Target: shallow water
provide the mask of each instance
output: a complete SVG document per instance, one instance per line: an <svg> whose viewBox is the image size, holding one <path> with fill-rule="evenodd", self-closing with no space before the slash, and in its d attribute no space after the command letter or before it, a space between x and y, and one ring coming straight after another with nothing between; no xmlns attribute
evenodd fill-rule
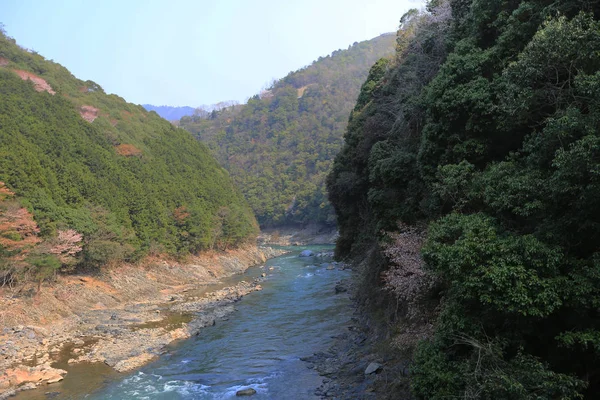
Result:
<svg viewBox="0 0 600 400"><path fill-rule="evenodd" d="M130 374L108 379L109 383L92 393L62 393L53 398L120 399L234 399L236 391L250 387L258 391L251 399L315 399L314 391L323 380L299 358L327 349L332 342L331 337L347 325L350 317L347 296L334 294L335 281L348 277L349 271L327 270L321 259L297 257L300 251L309 248L316 252L328 248L314 247L294 247L292 253L268 261L264 268L251 268L245 275L246 279L267 273L262 291L249 294L236 304L237 311L224 321L218 321L215 326L204 328L198 336L178 343L156 361ZM49 385L45 391L53 391Z"/></svg>

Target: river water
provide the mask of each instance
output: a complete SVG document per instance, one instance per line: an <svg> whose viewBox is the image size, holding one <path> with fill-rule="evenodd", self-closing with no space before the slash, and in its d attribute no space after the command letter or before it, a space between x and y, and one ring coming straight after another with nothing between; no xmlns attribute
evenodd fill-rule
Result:
<svg viewBox="0 0 600 400"><path fill-rule="evenodd" d="M332 337L349 324L350 314L349 299L344 295L336 295L334 288L337 281L349 277L349 271L327 270L324 259L313 257L298 257L301 250L309 249L315 252L330 251L330 247L293 247L292 253L269 260L263 268L254 267L232 280L251 279L263 273L267 274L262 291L249 294L236 304L236 311L226 320L217 322L215 326L204 328L198 336L177 343L156 361L130 374L109 378L107 383L93 393L69 395L58 394L53 398L120 399L234 399L238 390L252 388L258 392L251 399L315 399L314 391L323 380L299 358L328 349L332 342Z"/></svg>

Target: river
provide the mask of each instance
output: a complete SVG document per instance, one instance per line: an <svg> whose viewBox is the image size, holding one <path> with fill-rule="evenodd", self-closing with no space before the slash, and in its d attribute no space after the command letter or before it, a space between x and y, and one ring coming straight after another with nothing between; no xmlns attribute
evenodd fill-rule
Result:
<svg viewBox="0 0 600 400"><path fill-rule="evenodd" d="M332 337L349 325L350 310L348 297L343 294L335 295L335 282L349 277L349 270L326 269L326 260L314 257L298 257L301 250L309 249L315 252L332 251L331 246L290 247L291 253L269 260L264 267L251 268L241 275L229 279L230 284L243 279L249 280L266 273L262 291L249 294L236 304L236 311L225 320L218 321L215 326L204 328L199 335L171 346L158 360L130 374L105 374L102 383L87 387L100 387L91 393L85 393L85 365L74 372L81 376L78 381L69 383L79 388L49 393L55 389L51 386L45 387L45 398L128 399L234 399L238 390L252 388L257 392L252 399L315 399L314 391L322 381L321 377L304 362L300 358L328 348L332 343ZM23 398L40 398L22 393Z"/></svg>

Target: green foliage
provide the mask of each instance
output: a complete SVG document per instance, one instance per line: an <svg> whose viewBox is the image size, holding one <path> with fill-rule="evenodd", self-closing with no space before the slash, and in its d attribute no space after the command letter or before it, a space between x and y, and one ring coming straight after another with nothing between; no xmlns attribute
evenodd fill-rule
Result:
<svg viewBox="0 0 600 400"><path fill-rule="evenodd" d="M432 400L445 399L453 397L464 389L465 383L461 379L460 365L451 363L446 354L442 352L430 342L425 341L421 343L415 352L414 357L414 364L411 369L411 374L415 375L412 381L412 387L415 392L428 392L433 394Z"/></svg>
<svg viewBox="0 0 600 400"><path fill-rule="evenodd" d="M274 83L270 89L248 100L247 104L240 106L232 106L181 119L180 125L190 131L210 148L215 156L228 171L254 210L261 225L265 226L295 223L318 222L334 225L335 219L325 191L325 179L335 155L340 149L348 117L370 66L379 58L393 54L394 35L383 35L372 40L354 44L349 49L336 51ZM378 64L381 70L385 70L386 60Z"/></svg>
<svg viewBox="0 0 600 400"><path fill-rule="evenodd" d="M473 349L473 357L459 362L451 360L435 343L423 342L415 354L415 366L411 369L415 376L412 383L413 389L419 393L428 393L427 400L439 400L456 397L456 393L462 393L462 398L471 399L510 400L580 399L584 397L580 393L586 387L582 381L567 375L553 372L537 359L519 352L507 361L500 347L495 343L482 343L469 338L458 339L455 346Z"/></svg>
<svg viewBox="0 0 600 400"><path fill-rule="evenodd" d="M55 275L61 267L61 263L57 257L53 255L35 255L28 258L27 261L33 268L33 276L38 283L38 293L41 287L41 282Z"/></svg>
<svg viewBox="0 0 600 400"><path fill-rule="evenodd" d="M481 318L484 309L499 314L546 317L560 307L565 278L560 273L560 267L565 264L564 257L559 250L550 248L531 235L512 235L501 232L493 220L481 214L464 215L452 214L430 225L428 242L423 249L423 256L430 269L444 281L451 283L448 295L453 301L469 303L468 311Z"/></svg>
<svg viewBox="0 0 600 400"><path fill-rule="evenodd" d="M360 254L365 246L361 244L381 230L394 230L398 218L410 223L421 217L421 206L427 199L417 165L417 158L424 115L423 100L421 96L423 89L433 78L445 58L446 40L444 34L448 29L448 22L442 18L431 18L421 14L400 30L397 35L406 43L398 47L398 53L393 65L383 68L381 63L375 64L362 88L358 103L351 115L344 138L345 144L336 158L327 180L329 199L335 209L340 232L336 250L337 255ZM364 229L369 226L373 229Z"/></svg>
<svg viewBox="0 0 600 400"><path fill-rule="evenodd" d="M214 241L224 241L231 245L237 245L252 237L258 230L251 210L225 171L210 154L207 148L184 130L176 128L153 113L146 112L142 107L127 103L116 95L106 95L100 86L91 81L81 81L75 78L63 67L19 48L12 39L2 35L0 39L0 56L9 62L0 69L0 178L34 214L43 238L53 237L58 229L73 229L84 235L84 249L81 259L84 264L97 267L111 261L133 260L153 250L182 255L210 248ZM216 234L212 226L222 206L232 210L237 220L228 229ZM30 80L23 81L14 70L21 70L37 75L48 83L56 93L37 92ZM182 225L174 218L174 211L182 205L189 209L189 217ZM80 114L83 106L90 107L95 115L93 122L85 121Z"/></svg>
<svg viewBox="0 0 600 400"><path fill-rule="evenodd" d="M475 1L451 0L452 18L443 23L447 1L430 2L431 15L411 16L416 24L411 37L402 36L397 57L382 75L374 68L350 119L343 147L328 178L329 197L337 213L340 229L337 255L360 254L368 237L378 236L381 229L393 230L397 221L428 224L428 237L422 252L428 270L438 281L439 316L432 339L417 346L412 372L413 392L418 399L466 398L479 399L560 399L595 398L600 388L599 360L600 250L600 214L596 211L600 200L600 21L600 1Z"/></svg>

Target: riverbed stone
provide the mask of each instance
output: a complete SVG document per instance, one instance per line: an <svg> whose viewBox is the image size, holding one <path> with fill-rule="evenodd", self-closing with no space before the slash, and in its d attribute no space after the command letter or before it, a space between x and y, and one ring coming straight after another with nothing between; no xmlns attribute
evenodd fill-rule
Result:
<svg viewBox="0 0 600 400"><path fill-rule="evenodd" d="M47 383L48 384L56 383L63 380L64 378L65 377L58 375L60 376L57 376L48 380Z"/></svg>
<svg viewBox="0 0 600 400"><path fill-rule="evenodd" d="M314 252L313 252L310 250L305 250L300 253L299 257L310 257L314 256Z"/></svg>
<svg viewBox="0 0 600 400"><path fill-rule="evenodd" d="M343 293L348 291L348 288L342 283L337 283L335 287L335 292L336 294Z"/></svg>
<svg viewBox="0 0 600 400"><path fill-rule="evenodd" d="M378 363L374 362L371 362L367 367L365 370L365 375L369 375L375 373L376 373L382 369L382 365Z"/></svg>
<svg viewBox="0 0 600 400"><path fill-rule="evenodd" d="M4 372L4 374L0 379L0 381L9 381L11 386L18 386L24 383L33 382L33 383L54 381L57 382L63 379L64 375L66 375L67 371L60 369L53 368L48 365L40 365L35 367L28 367L24 366L8 369Z"/></svg>
<svg viewBox="0 0 600 400"><path fill-rule="evenodd" d="M251 388L245 388L247 389L243 389L236 392L236 396L249 396L253 395L257 393L255 389Z"/></svg>

